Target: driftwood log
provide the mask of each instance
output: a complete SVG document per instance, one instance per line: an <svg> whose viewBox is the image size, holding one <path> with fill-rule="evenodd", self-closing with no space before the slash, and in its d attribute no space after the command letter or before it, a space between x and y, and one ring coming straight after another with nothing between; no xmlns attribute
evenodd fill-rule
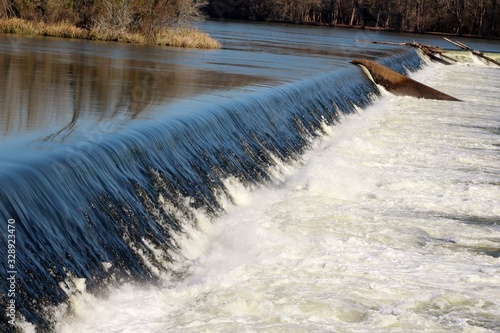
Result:
<svg viewBox="0 0 500 333"><path fill-rule="evenodd" d="M484 54L484 53L472 49L466 45L462 43L457 41L453 41L445 37L444 38L445 40L454 45L459 47L460 48L468 51L475 55L499 66L500 66L500 62L497 61L485 55Z"/></svg>
<svg viewBox="0 0 500 333"><path fill-rule="evenodd" d="M449 65L452 62L456 62L458 61L444 54L446 51L438 47L425 44L421 44L414 41L411 43L406 42L398 43L392 42L374 41L360 40L356 40L356 42L360 42L376 44L396 45L401 46L408 46L418 48L426 55L431 59L438 62Z"/></svg>
<svg viewBox="0 0 500 333"><path fill-rule="evenodd" d="M426 55L431 59L445 64L451 64L451 62L456 62L458 61L446 55L446 51L438 47L425 44L421 44L414 41L411 43L405 42L401 43L389 42L378 41L356 40L356 42L362 42L376 44L396 45L401 46L409 46L418 48ZM479 57L499 66L500 66L500 62L485 55L481 52L473 49L462 43L457 41L453 41L445 37L444 38L445 40L457 46L462 49L466 50Z"/></svg>

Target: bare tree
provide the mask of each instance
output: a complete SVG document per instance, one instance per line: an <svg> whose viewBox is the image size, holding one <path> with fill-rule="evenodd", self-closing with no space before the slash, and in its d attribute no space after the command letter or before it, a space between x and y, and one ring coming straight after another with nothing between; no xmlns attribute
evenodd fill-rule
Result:
<svg viewBox="0 0 500 333"><path fill-rule="evenodd" d="M113 31L114 33L123 34L129 31L129 27L133 20L133 15L129 1L130 0L104 0L102 3L102 7L100 8L99 13L95 21L95 26L98 30L109 31Z"/></svg>
<svg viewBox="0 0 500 333"><path fill-rule="evenodd" d="M401 0L400 4L399 2L399 7L402 12L401 23L401 30L408 30L408 23L410 7L409 0Z"/></svg>
<svg viewBox="0 0 500 333"><path fill-rule="evenodd" d="M488 34L489 36L493 36L496 19L497 1L498 0L493 0L491 1L490 18L489 23Z"/></svg>
<svg viewBox="0 0 500 333"><path fill-rule="evenodd" d="M330 7L329 8L329 14L328 18L329 26L335 26L337 18L337 8L338 8L337 4L337 0L330 0L329 3Z"/></svg>
<svg viewBox="0 0 500 333"><path fill-rule="evenodd" d="M353 0L352 5L352 12L350 22L349 24L350 26L357 25L355 26L359 25L360 15L360 7L359 0Z"/></svg>
<svg viewBox="0 0 500 333"><path fill-rule="evenodd" d="M206 1L200 0L177 0L175 7L174 16L172 19L172 23L175 25L182 25L183 23L201 19L203 15L200 9L207 4Z"/></svg>
<svg viewBox="0 0 500 333"><path fill-rule="evenodd" d="M484 23L486 15L487 7L487 3L486 5L487 0L476 0L476 1L468 3L468 9L465 10L470 16L470 21L468 25L468 30L470 34L482 35Z"/></svg>
<svg viewBox="0 0 500 333"><path fill-rule="evenodd" d="M455 18L457 22L457 27L456 31L458 35L462 35L463 33L462 29L464 16L465 2L467 0L446 0L446 4L448 9L453 15Z"/></svg>
<svg viewBox="0 0 500 333"><path fill-rule="evenodd" d="M5 17L13 17L17 16L18 13L15 4L14 0L0 0L0 18Z"/></svg>

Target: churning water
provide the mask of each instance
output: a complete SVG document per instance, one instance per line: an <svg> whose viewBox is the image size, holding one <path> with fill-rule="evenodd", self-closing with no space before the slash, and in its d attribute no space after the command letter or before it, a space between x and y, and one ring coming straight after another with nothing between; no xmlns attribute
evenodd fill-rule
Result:
<svg viewBox="0 0 500 333"><path fill-rule="evenodd" d="M426 65L412 77L465 101L457 102L422 100L382 93L354 67L348 64L360 45L343 46L342 55L327 46L329 42L358 37L344 30L339 36L322 36L314 29L280 28L259 39L236 24L231 25L246 38L228 40L220 54L203 53L203 66L215 66L213 72L198 68L180 82L194 88L183 96L159 94L156 82L152 102L137 109L117 106L110 118L98 113L109 99L99 100L61 132L59 121L46 116L42 128L18 131L16 135L33 141L24 148L36 152L36 158L12 153L11 147L2 163L0 218L16 220L19 304L18 325L28 332L37 328L60 332L423 332L500 332L500 162L500 71L482 64ZM399 71L418 69L424 62L415 52L379 46L366 54ZM197 79L215 77L219 72L236 78L221 91L221 82L204 86ZM100 140L88 139L80 147L82 133L95 123L102 127L94 133ZM132 71L120 88L131 93L127 85L140 63L126 64ZM309 36L303 46L291 43L300 33ZM110 119L121 123L110 132L104 124ZM225 25L213 25L212 30L227 33ZM335 70L321 70L331 60ZM183 103L189 112L177 112Z"/></svg>

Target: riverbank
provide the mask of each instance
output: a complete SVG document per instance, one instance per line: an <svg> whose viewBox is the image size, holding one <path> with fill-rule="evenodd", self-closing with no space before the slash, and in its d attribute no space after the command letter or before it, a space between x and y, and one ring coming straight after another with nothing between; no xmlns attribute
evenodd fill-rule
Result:
<svg viewBox="0 0 500 333"><path fill-rule="evenodd" d="M146 35L138 33L119 33L112 31L105 31L94 29L83 29L66 22L62 22L49 24L43 22L31 21L15 18L8 19L0 19L0 33L11 33L21 35L35 35L68 38L108 41L113 41L126 43L160 45L175 47L209 49L217 49L221 47L220 43L208 34L196 28L190 27L164 28L153 35Z"/></svg>
<svg viewBox="0 0 500 333"><path fill-rule="evenodd" d="M500 38L495 36L489 37L470 34L462 34L460 35L456 33L447 32L431 31L424 31L420 32L412 30L398 30L393 28L389 28L369 26L353 26L345 24L337 24L333 26L331 26L336 28L355 29L363 30L378 31L392 32L397 33L410 34L431 35L447 37L468 38L482 39L491 40L500 40ZM327 24L323 24L323 26L330 26Z"/></svg>
<svg viewBox="0 0 500 333"><path fill-rule="evenodd" d="M469 38L488 40L500 40L500 37L496 36L489 36L491 37L468 34L464 34L460 35L456 33L435 31L423 31L419 32L414 30L400 30L393 28L380 27L372 26L364 25L366 26L344 24L338 23L334 25L329 25L328 23L306 22L297 23L289 22L278 21L274 21L271 23L284 24L290 24L310 26L328 27L332 28L351 29L358 30L377 31L407 34L430 35L441 36L446 37ZM213 20L218 20L217 18L213 18ZM247 20L241 20L242 21L251 21ZM237 22L240 20L233 20Z"/></svg>

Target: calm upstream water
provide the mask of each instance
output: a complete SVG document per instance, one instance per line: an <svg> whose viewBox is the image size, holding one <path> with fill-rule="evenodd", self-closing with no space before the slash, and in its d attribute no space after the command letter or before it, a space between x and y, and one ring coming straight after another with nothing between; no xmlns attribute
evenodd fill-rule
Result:
<svg viewBox="0 0 500 333"><path fill-rule="evenodd" d="M428 63L413 50L395 46L356 43L355 39L419 42L448 47L441 38L316 27L205 21L201 26L223 43L223 49L206 51L46 38L0 35L0 218L2 222L1 291L1 331L101 332L500 332L500 315L500 70L476 60L450 66ZM380 90L349 62L356 58L373 59L464 101L449 102L397 97ZM483 51L500 52L500 43L463 39L469 46Z"/></svg>

